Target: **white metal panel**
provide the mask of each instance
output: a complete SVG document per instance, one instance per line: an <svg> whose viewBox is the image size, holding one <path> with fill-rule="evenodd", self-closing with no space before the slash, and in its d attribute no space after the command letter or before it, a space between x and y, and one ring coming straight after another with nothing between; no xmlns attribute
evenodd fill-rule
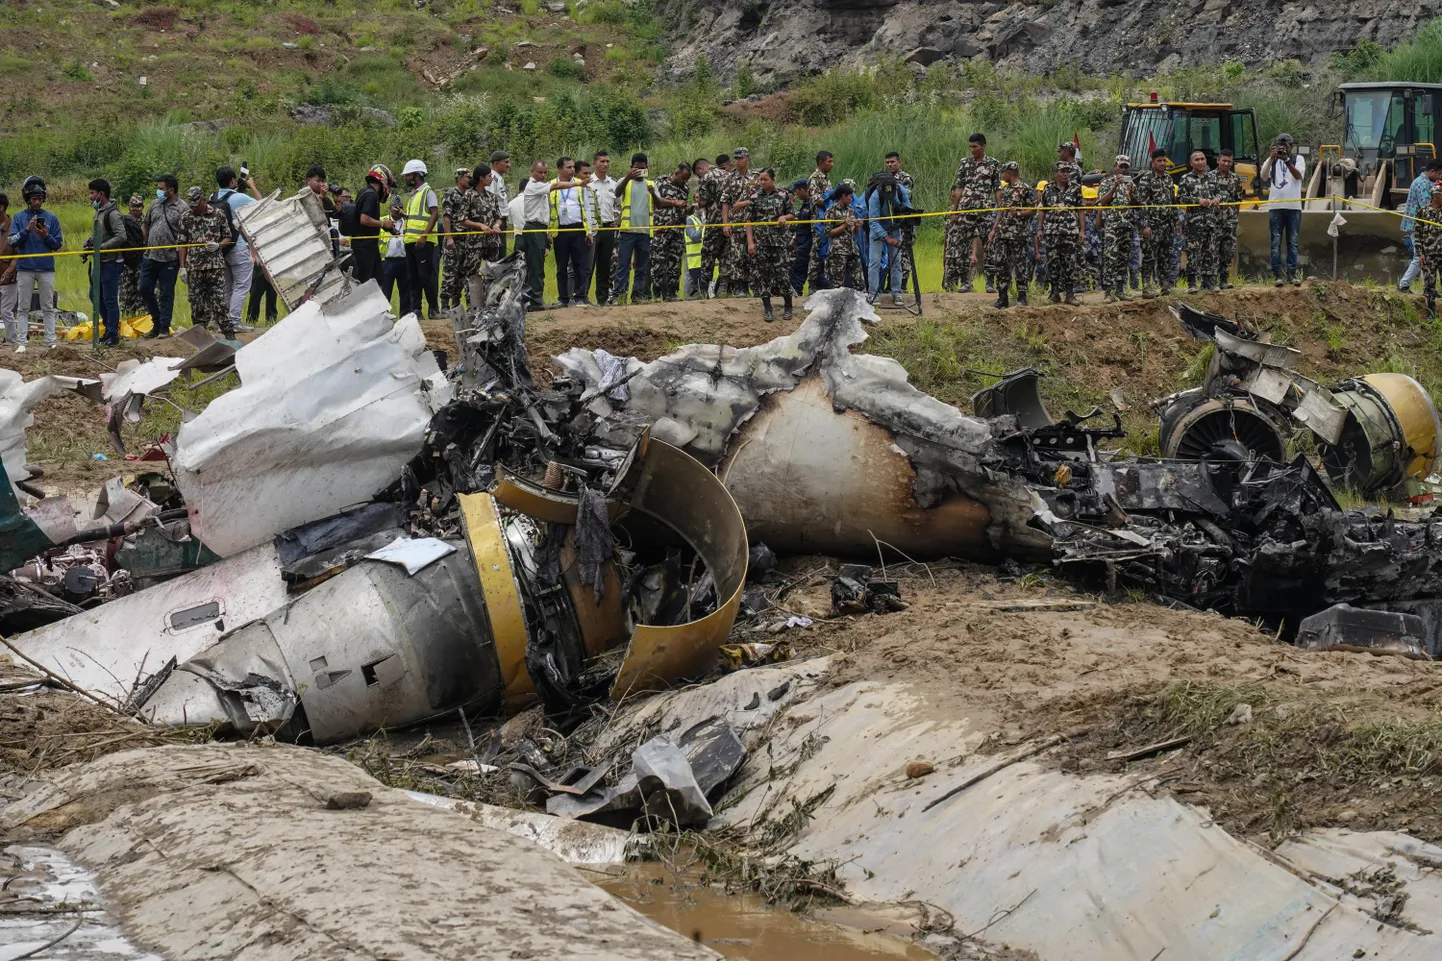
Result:
<svg viewBox="0 0 1442 961"><path fill-rule="evenodd" d="M275 547L268 543L234 557L13 638L12 643L26 655L90 692L119 701L127 698L138 677L160 670L172 656L182 663L214 643L224 632L268 614L286 604L286 592Z"/></svg>

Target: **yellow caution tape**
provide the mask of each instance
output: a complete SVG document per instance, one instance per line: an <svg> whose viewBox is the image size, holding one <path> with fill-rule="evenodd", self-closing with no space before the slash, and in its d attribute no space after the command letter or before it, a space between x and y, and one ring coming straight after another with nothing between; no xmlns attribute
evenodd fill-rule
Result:
<svg viewBox="0 0 1442 961"><path fill-rule="evenodd" d="M889 220L906 220L1003 212L1043 212L1051 210L1085 212L1115 210L1131 210L1192 209L1206 206L1259 207L1274 203L1299 202L1295 200L1264 200L1255 198L1241 201L1219 203L1215 205L1191 204L1158 204L1091 206L1063 206L991 207L952 209L896 215ZM836 219L790 219L783 224L775 221L704 224L708 228L785 227L800 225L836 224ZM1388 210L1336 196L1303 199L1304 204L1321 200L1344 203L1350 206L1385 213L1416 222L1442 226L1442 222L1428 220L1417 215L1408 215L1404 211ZM500 236L515 234L553 233L557 231L547 227L538 229L506 229L499 235L486 231L435 231L423 235L428 238ZM670 229L686 229L689 224L654 225L644 228L605 225L586 229L587 234L605 231L626 231L649 232ZM90 249L0 256L1 261L48 257L92 255ZM180 244L111 249L105 250L106 254L142 251L204 247L203 243ZM373 240L390 239L391 234L351 235L350 240ZM581 232L582 228L566 228L566 232Z"/></svg>

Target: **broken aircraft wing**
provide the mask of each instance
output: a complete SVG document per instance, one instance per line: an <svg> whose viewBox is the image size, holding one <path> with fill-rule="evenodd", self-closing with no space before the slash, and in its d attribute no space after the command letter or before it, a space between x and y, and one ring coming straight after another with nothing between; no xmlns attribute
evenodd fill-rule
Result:
<svg viewBox="0 0 1442 961"><path fill-rule="evenodd" d="M328 304L309 302L234 355L243 385L217 398L198 416L180 427L172 460L177 483L191 513L193 534L222 557L262 544L283 530L333 514L346 507L367 500L395 479L420 446L433 412L450 399L451 390L412 314L392 324L388 302L370 282L348 296Z"/></svg>

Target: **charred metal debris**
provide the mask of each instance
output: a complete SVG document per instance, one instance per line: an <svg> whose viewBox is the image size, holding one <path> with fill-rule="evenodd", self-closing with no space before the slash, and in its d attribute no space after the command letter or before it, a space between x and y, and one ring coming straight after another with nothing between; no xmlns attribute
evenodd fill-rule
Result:
<svg viewBox="0 0 1442 961"><path fill-rule="evenodd" d="M778 633L810 621L775 609L764 578L779 554L1049 562L1085 581L1141 590L1170 602L1292 624L1338 603L1405 614L1403 641L1367 642L1367 619L1335 618L1324 643L1436 655L1442 647L1442 551L1432 517L1406 521L1374 509L1342 511L1331 489L1412 493L1428 487L1441 431L1430 398L1410 377L1381 373L1323 386L1291 370L1297 353L1226 319L1180 308L1178 321L1215 348L1204 386L1157 401L1164 459L1117 457L1121 418L1095 410L1053 418L1039 397L1037 370L1014 371L973 397L974 417L917 390L895 360L853 352L877 317L856 291L813 294L797 330L755 347L690 344L648 363L576 347L559 356L549 382L534 372L526 351L522 256L487 265L486 304L453 317L457 351L450 363L430 349L414 315L395 320L374 284L353 285L318 252L292 261L270 240L317 229L308 199L269 200L246 209L267 266L298 299L287 319L241 349L194 345L241 380L152 452L170 469L111 483L101 512L108 526L77 533L69 506L25 501L24 433L30 407L47 393L87 384L0 377L0 543L22 567L0 586L0 620L32 663L151 722L331 742L448 715L502 716L539 701L560 728L588 716L594 703L790 656ZM830 585L835 613L890 612L907 606L885 569L846 565ZM126 416L189 363L156 358L101 383L102 398ZM1310 437L1327 478L1296 448Z"/></svg>

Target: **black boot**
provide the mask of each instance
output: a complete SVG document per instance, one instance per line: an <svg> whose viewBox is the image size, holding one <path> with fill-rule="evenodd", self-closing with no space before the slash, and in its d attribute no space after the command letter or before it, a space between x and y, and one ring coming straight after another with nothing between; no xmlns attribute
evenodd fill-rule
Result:
<svg viewBox="0 0 1442 961"><path fill-rule="evenodd" d="M1233 289L1233 285L1230 281L1229 276L1230 272L1228 268L1222 268L1219 273L1219 285L1220 289L1225 290Z"/></svg>
<svg viewBox="0 0 1442 961"><path fill-rule="evenodd" d="M1018 305L1025 306L1028 304L1027 293L1027 286L1023 284L1019 283L1017 289L1016 302Z"/></svg>
<svg viewBox="0 0 1442 961"><path fill-rule="evenodd" d="M793 318L793 301L791 293L786 293L783 298L783 319L789 321Z"/></svg>
<svg viewBox="0 0 1442 961"><path fill-rule="evenodd" d="M997 294L997 298L992 305L998 309L1004 309L1009 307L1009 285L1003 284L995 287Z"/></svg>
<svg viewBox="0 0 1442 961"><path fill-rule="evenodd" d="M769 323L774 322L774 314L770 296L764 296L761 298L764 310L764 320Z"/></svg>
<svg viewBox="0 0 1442 961"><path fill-rule="evenodd" d="M1427 317L1431 319L1436 317L1436 303L1435 296L1428 296L1426 299L1426 305Z"/></svg>

